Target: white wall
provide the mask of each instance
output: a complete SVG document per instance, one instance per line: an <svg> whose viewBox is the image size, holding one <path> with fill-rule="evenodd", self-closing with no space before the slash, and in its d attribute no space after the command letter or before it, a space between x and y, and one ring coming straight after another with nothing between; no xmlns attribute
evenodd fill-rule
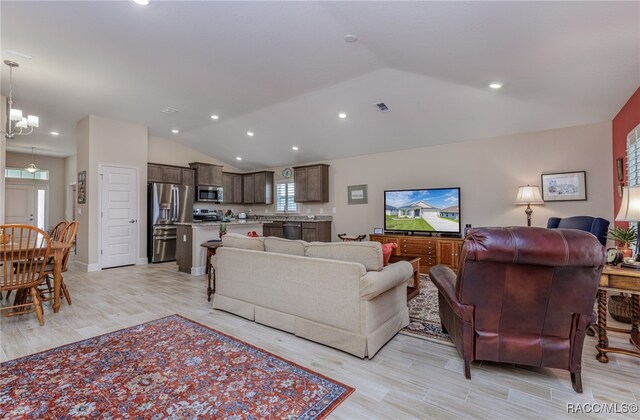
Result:
<svg viewBox="0 0 640 420"><path fill-rule="evenodd" d="M87 170L87 183L86 204L79 204L78 209L81 213L77 215L80 222L78 237L78 248L77 261L87 265L87 269L91 270L99 268L99 248L100 211L99 192L100 185L99 178L99 168L101 164L107 164L137 168L139 177L139 243L138 256L139 262L146 258L146 218L147 151L148 133L146 127L139 125L91 115L78 122L77 127L77 171Z"/></svg>
<svg viewBox="0 0 640 420"><path fill-rule="evenodd" d="M159 137L149 136L148 141L148 162L181 166L188 167L190 162L199 162L220 165L224 166L223 170L230 172L241 172L240 170L215 158L183 145L174 140Z"/></svg>
<svg viewBox="0 0 640 420"><path fill-rule="evenodd" d="M324 161L330 165L330 203L314 205L301 205L301 213L320 214L320 209L333 216L333 234L342 233L360 234L372 233L374 227L383 227L383 190L440 187L461 187L461 223L482 226L526 225L525 206L513 205L518 187L522 185L540 185L541 173L586 170L588 200L572 202L549 202L539 206L533 206L532 226L546 226L547 219L552 216L592 215L613 221L612 160L611 122L595 124L407 150ZM347 185L368 184L368 205L347 205ZM272 215L274 206L252 206L253 210L263 215L266 207ZM282 167L274 168L276 181L282 179ZM331 213L334 206L337 213Z"/></svg>
<svg viewBox="0 0 640 420"><path fill-rule="evenodd" d="M45 184L49 184L48 199L48 217L45 221L45 229L50 228L65 218L64 211L65 204L64 200L65 186L65 159L61 158L48 156L34 155L33 160L30 154L10 152L6 152L6 167L24 168L33 161L39 169L49 170L49 181L29 180L7 180L6 183L15 183L41 185Z"/></svg>
<svg viewBox="0 0 640 420"><path fill-rule="evenodd" d="M4 174L6 154L5 150L6 146L6 140L4 135L0 135L0 224L4 224L5 214L5 179ZM4 96L0 96L0 131L4 131L6 127L6 99Z"/></svg>
<svg viewBox="0 0 640 420"><path fill-rule="evenodd" d="M74 220L73 209L73 202L74 198L70 191L70 186L77 184L77 155L73 155L65 158L65 218L68 220Z"/></svg>

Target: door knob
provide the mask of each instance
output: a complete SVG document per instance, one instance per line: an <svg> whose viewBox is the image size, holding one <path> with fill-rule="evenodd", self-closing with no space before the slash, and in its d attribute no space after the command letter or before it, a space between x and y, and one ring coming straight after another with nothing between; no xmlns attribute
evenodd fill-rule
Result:
<svg viewBox="0 0 640 420"><path fill-rule="evenodd" d="M137 221L134 219L132 219L128 222L130 223L134 223Z"/></svg>

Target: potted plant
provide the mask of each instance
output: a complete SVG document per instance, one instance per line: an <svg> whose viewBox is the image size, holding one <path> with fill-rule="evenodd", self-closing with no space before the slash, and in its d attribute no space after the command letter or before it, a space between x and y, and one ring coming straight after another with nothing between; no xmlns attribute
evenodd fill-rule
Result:
<svg viewBox="0 0 640 420"><path fill-rule="evenodd" d="M631 257L633 254L633 252L629 246L637 240L638 236L635 226L630 226L626 228L618 227L610 229L609 230L607 237L619 243L618 249L620 249L625 257Z"/></svg>

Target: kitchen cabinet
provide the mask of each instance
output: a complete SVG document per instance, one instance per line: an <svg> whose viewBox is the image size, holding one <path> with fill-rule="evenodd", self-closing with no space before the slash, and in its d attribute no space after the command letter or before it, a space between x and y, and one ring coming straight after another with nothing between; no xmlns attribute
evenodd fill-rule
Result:
<svg viewBox="0 0 640 420"><path fill-rule="evenodd" d="M193 162L189 164L191 168L195 169L195 180L197 186L222 186L222 170L223 166L203 163L197 162Z"/></svg>
<svg viewBox="0 0 640 420"><path fill-rule="evenodd" d="M224 172L222 174L223 199L222 203L229 204L243 204L243 176L240 174Z"/></svg>
<svg viewBox="0 0 640 420"><path fill-rule="evenodd" d="M191 168L181 168L181 184L184 185L191 186L195 186L195 170Z"/></svg>
<svg viewBox="0 0 640 420"><path fill-rule="evenodd" d="M322 242L331 242L331 221L322 221L318 222L302 222L302 240L309 242L317 241Z"/></svg>
<svg viewBox="0 0 640 420"><path fill-rule="evenodd" d="M263 226L263 234L265 237L268 236L273 236L281 238L283 237L283 223L281 222L271 222L269 223L264 223Z"/></svg>
<svg viewBox="0 0 640 420"><path fill-rule="evenodd" d="M178 184L193 185L188 183L183 182L183 169L189 170L190 169L177 166L160 164L152 163L148 163L147 168L147 182L152 183L163 183ZM188 181L188 177L187 175L186 181Z"/></svg>
<svg viewBox="0 0 640 420"><path fill-rule="evenodd" d="M262 171L258 172L243 174L243 204L273 204L273 198L274 172L270 171Z"/></svg>
<svg viewBox="0 0 640 420"><path fill-rule="evenodd" d="M295 196L294 200L297 202L329 202L329 178L328 173L329 165L325 164L306 165L305 166L293 167L294 173Z"/></svg>

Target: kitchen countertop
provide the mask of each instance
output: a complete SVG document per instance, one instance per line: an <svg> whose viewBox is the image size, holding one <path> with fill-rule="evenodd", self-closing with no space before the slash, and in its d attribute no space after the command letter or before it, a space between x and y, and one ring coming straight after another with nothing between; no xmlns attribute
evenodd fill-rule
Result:
<svg viewBox="0 0 640 420"><path fill-rule="evenodd" d="M191 226L195 228L200 227L210 227L219 226L223 223L228 226L240 225L244 226L253 225L261 225L264 223L258 220L244 221L235 220L230 222L223 222L219 221L213 222L199 222L177 223L174 224L178 225L182 225Z"/></svg>

